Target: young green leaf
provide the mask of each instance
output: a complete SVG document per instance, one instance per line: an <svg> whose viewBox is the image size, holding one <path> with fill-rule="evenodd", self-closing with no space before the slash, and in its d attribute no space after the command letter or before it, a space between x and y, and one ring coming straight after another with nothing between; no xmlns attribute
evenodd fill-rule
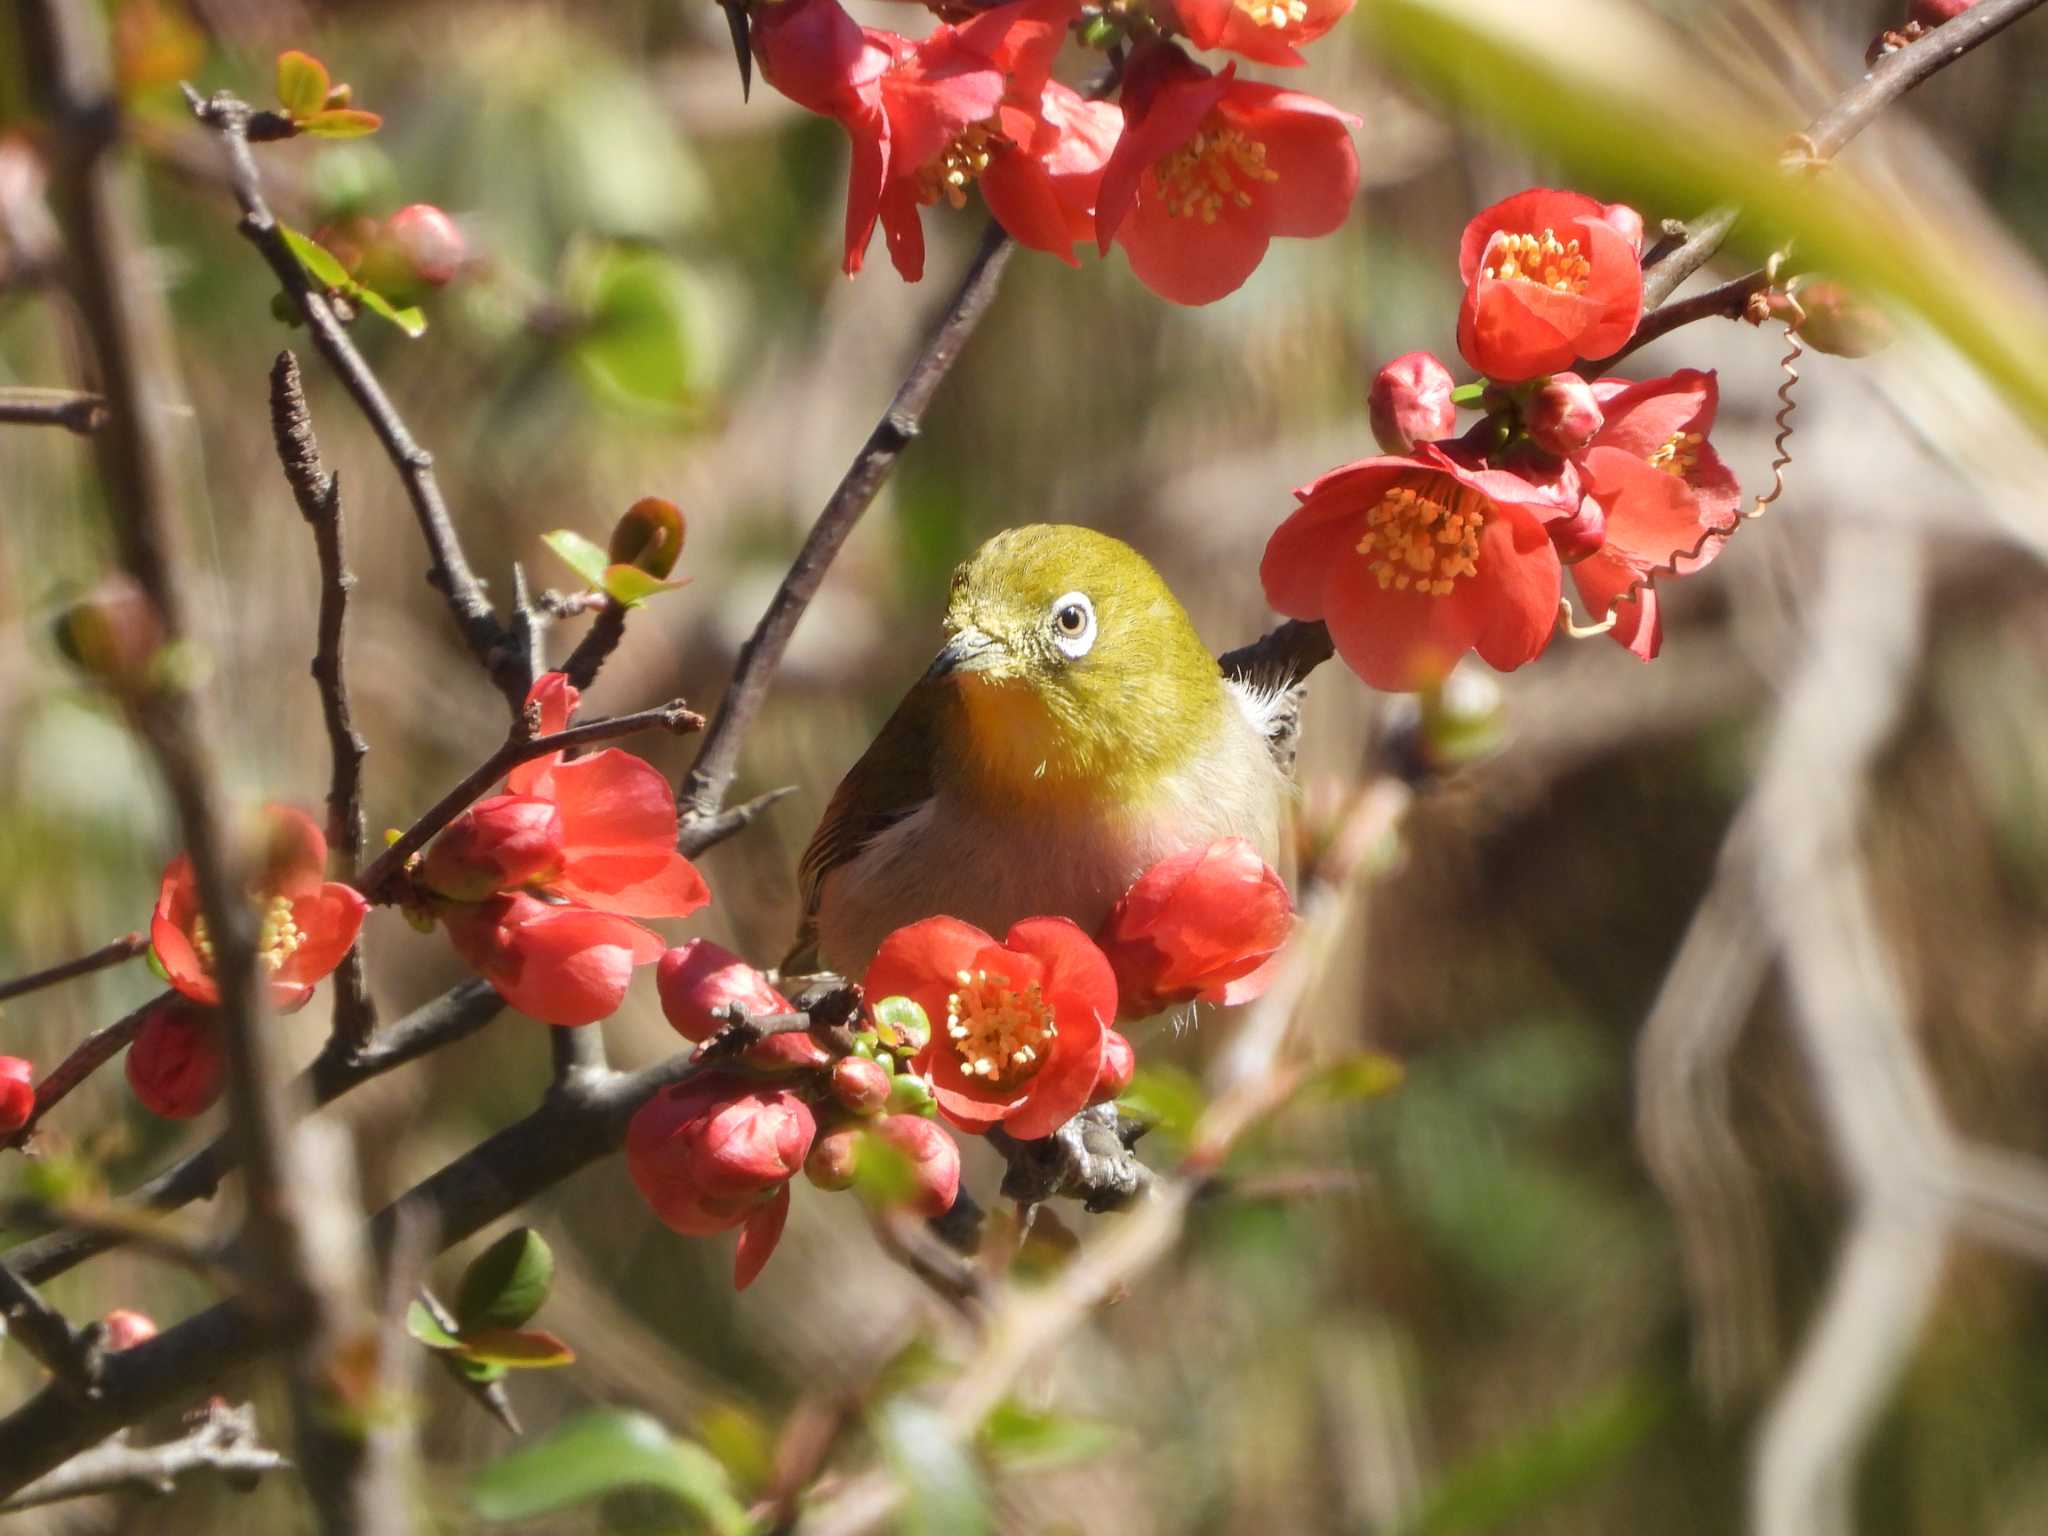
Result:
<svg viewBox="0 0 2048 1536"><path fill-rule="evenodd" d="M382 295L367 287L357 286L352 296L365 307L400 328L407 336L416 339L427 330L427 322L423 312L417 306L397 307Z"/></svg>
<svg viewBox="0 0 2048 1536"><path fill-rule="evenodd" d="M280 233L309 276L325 288L347 293L356 288L352 278L336 256L310 237L286 225L279 224Z"/></svg>
<svg viewBox="0 0 2048 1536"><path fill-rule="evenodd" d="M742 1536L750 1528L745 1511L731 1492L724 1469L701 1446L674 1440L653 1418L636 1410L602 1409L581 1416L537 1442L524 1446L482 1470L471 1483L470 1501L480 1518L492 1521L524 1520L585 1503L624 1487L649 1486L667 1491L704 1521L717 1536Z"/></svg>
<svg viewBox="0 0 2048 1536"><path fill-rule="evenodd" d="M376 132L381 126L381 114L363 109L335 107L323 109L295 119L301 132L312 136L330 139L346 139L362 137Z"/></svg>
<svg viewBox="0 0 2048 1536"><path fill-rule="evenodd" d="M1118 1101L1119 1109L1155 1128L1176 1136L1184 1136L1192 1130L1206 1106L1206 1099L1198 1082L1186 1072L1172 1067L1140 1068Z"/></svg>
<svg viewBox="0 0 2048 1536"><path fill-rule="evenodd" d="M576 1354L566 1342L546 1331L509 1328L484 1328L472 1330L465 1329L459 1337L460 1346L467 1359L488 1365L497 1365L516 1369L557 1367L573 1363Z"/></svg>
<svg viewBox="0 0 2048 1536"><path fill-rule="evenodd" d="M662 580L633 565L614 564L607 567L599 586L616 601L627 607L638 606L654 593L680 588L688 583L684 580Z"/></svg>
<svg viewBox="0 0 2048 1536"><path fill-rule="evenodd" d="M321 61L300 50L288 50L278 55L276 73L277 96L287 115L296 121L321 111L325 104L330 88L329 72Z"/></svg>
<svg viewBox="0 0 2048 1536"><path fill-rule="evenodd" d="M555 1265L551 1250L541 1234L529 1227L520 1227L504 1235L475 1258L463 1272L453 1310L465 1335L484 1328L519 1328L535 1315L546 1299L554 1279Z"/></svg>
<svg viewBox="0 0 2048 1536"><path fill-rule="evenodd" d="M558 529L543 535L542 541L589 586L596 589L604 589L610 562L606 551L584 536L569 529Z"/></svg>
<svg viewBox="0 0 2048 1536"><path fill-rule="evenodd" d="M408 1307L405 1323L407 1334L433 1350L460 1351L464 1347L462 1341L441 1327L423 1303L414 1300Z"/></svg>

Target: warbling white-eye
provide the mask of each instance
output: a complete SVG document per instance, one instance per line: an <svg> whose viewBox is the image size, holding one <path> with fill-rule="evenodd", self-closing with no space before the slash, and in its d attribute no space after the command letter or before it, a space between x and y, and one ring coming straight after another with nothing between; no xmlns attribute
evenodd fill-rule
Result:
<svg viewBox="0 0 2048 1536"><path fill-rule="evenodd" d="M858 978L888 933L928 916L949 914L999 936L1015 921L1037 915L1067 916L1092 934L1133 880L1161 859L1230 835L1245 837L1275 863L1288 785L1265 740L1276 701L1226 680L1181 606L1149 563L1116 538L1072 525L1032 525L997 534L954 572L945 620L946 643L838 787L801 861L804 921L785 971L828 968Z"/></svg>

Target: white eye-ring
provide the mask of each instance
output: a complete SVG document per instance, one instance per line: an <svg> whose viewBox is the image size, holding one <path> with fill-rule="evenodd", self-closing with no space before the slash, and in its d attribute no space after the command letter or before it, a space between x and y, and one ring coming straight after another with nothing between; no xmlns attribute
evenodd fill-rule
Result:
<svg viewBox="0 0 2048 1536"><path fill-rule="evenodd" d="M1058 598L1052 606L1051 623L1055 646L1070 659L1079 659L1088 653L1095 641L1097 629L1096 616L1090 599L1082 592L1075 591Z"/></svg>

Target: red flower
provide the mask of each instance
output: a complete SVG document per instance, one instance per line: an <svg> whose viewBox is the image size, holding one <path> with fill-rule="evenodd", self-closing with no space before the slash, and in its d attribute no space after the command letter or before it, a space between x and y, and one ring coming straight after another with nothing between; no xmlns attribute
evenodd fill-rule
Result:
<svg viewBox="0 0 2048 1536"><path fill-rule="evenodd" d="M178 1001L155 1008L144 1020L127 1052L125 1074L138 1100L151 1112L168 1120L194 1118L216 1103L222 1090L225 1068L224 1049L217 1020L207 1011Z"/></svg>
<svg viewBox="0 0 2048 1536"><path fill-rule="evenodd" d="M1013 1137L1030 1140L1050 1134L1085 1106L1101 1067L1104 1028L1116 1015L1116 981L1107 959L1077 926L1063 918L1029 918L1013 926L1001 943L976 927L949 917L932 917L898 930L883 941L862 985L868 998L908 997L917 1002L933 1022L932 1038L913 1060L916 1070L930 1077L940 1110L959 1128L979 1134L998 1122Z"/></svg>
<svg viewBox="0 0 2048 1536"><path fill-rule="evenodd" d="M1685 369L1665 378L1636 383L1608 378L1595 383L1606 421L1582 460L1590 498L1606 521L1602 548L1572 566L1573 579L1593 621L1618 611L1613 638L1645 661L1656 657L1662 640L1656 593L1647 578L1660 569L1687 575L1713 561L1739 517L1739 484L1708 442L1719 400L1714 373Z"/></svg>
<svg viewBox="0 0 2048 1536"><path fill-rule="evenodd" d="M1165 859L1145 872L1122 897L1101 928L1099 941L1116 975L1123 1019L1143 1018L1179 1003L1202 1001L1231 1004L1247 1001L1263 992L1270 976L1267 965L1291 932L1294 911L1286 887L1247 839L1233 837Z"/></svg>
<svg viewBox="0 0 2048 1536"><path fill-rule="evenodd" d="M261 914L258 938L258 965L268 979L273 1006L288 1012L306 1004L316 983L333 971L354 944L368 903L350 886L324 880L327 850L324 835L304 812L274 804L264 809L271 824L251 899ZM220 996L213 974L213 949L204 922L189 856L181 854L166 868L152 919L150 942L173 988L197 1002L217 1005Z"/></svg>
<svg viewBox="0 0 2048 1536"><path fill-rule="evenodd" d="M12 1056L0 1056L0 1135L11 1135L22 1128L33 1114L35 1099L32 1083L33 1067L26 1059Z"/></svg>
<svg viewBox="0 0 2048 1536"><path fill-rule="evenodd" d="M1258 265L1274 236L1315 237L1335 231L1347 217L1358 182L1358 160L1348 133L1360 120L1307 95L1235 79L1235 63L1214 74L1170 46L1143 52L1128 72L1122 97L1128 124L1104 173L1097 205L1097 238L1105 254L1113 238L1122 245L1139 280L1168 300L1189 305L1209 303L1237 289Z"/></svg>
<svg viewBox="0 0 2048 1536"><path fill-rule="evenodd" d="M1273 534L1262 559L1261 578L1269 604L1293 618L1326 620L1339 654L1370 686L1391 691L1415 690L1441 680L1468 648L1501 671L1516 668L1543 651L1553 630L1560 598L1561 570L1543 523L1558 512L1545 491L1508 472L1464 467L1435 445L1424 444L1411 456L1373 457L1332 471L1296 493L1302 504Z"/></svg>
<svg viewBox="0 0 2048 1536"><path fill-rule="evenodd" d="M613 747L570 761L559 752L515 767L505 781L510 795L552 802L560 817L561 872L530 882L546 894L599 911L646 918L683 917L709 903L711 893L696 868L676 850L678 821L673 792L661 772L639 757ZM581 696L559 673L549 673L533 686L527 703L538 706L545 734L565 728ZM526 811L502 806L497 813L523 837L531 833ZM545 853L552 854L552 841L541 833Z"/></svg>
<svg viewBox="0 0 2048 1536"><path fill-rule="evenodd" d="M660 1090L633 1115L625 1144L631 1180L662 1222L684 1235L704 1236L744 1226L735 1267L735 1287L743 1290L761 1270L779 1239L789 1209L788 1181L803 1166L817 1129L809 1107L791 1092L757 1085L737 1075L711 1073Z"/></svg>
<svg viewBox="0 0 2048 1536"><path fill-rule="evenodd" d="M533 796L499 795L482 800L456 818L427 848L418 871L418 881L436 894L456 901L481 901L501 891L542 884L561 877L567 862L561 811L552 801Z"/></svg>
<svg viewBox="0 0 2048 1536"><path fill-rule="evenodd" d="M1199 48L1225 50L1256 62L1278 66L1300 66L1306 62L1296 48L1323 36L1352 9L1353 0L1173 0L1173 9L1186 36Z"/></svg>
<svg viewBox="0 0 2048 1536"><path fill-rule="evenodd" d="M665 947L660 937L625 917L572 904L549 904L523 892L499 896L478 904L449 903L437 908L455 951L480 975L489 981L511 1007L540 1021L559 1026L581 1026L609 1016L620 1006L635 967L656 961Z"/></svg>
<svg viewBox="0 0 2048 1536"><path fill-rule="evenodd" d="M715 1010L736 1003L753 1018L793 1012L795 1006L760 973L738 956L709 941L696 939L662 954L657 972L657 985L664 1016L683 1037L700 1044L724 1027ZM806 1032L773 1035L751 1046L743 1055L749 1063L771 1069L821 1067L831 1063L830 1054Z"/></svg>
<svg viewBox="0 0 2048 1536"><path fill-rule="evenodd" d="M1636 329L1642 306L1642 269L1626 232L1625 214L1639 231L1641 219L1617 204L1614 213L1590 197L1567 191L1532 189L1503 200L1477 215L1464 229L1459 254L1460 277L1467 287L1458 323L1458 346L1468 363L1495 380L1516 382L1570 368L1578 357L1601 357L1618 349Z"/></svg>

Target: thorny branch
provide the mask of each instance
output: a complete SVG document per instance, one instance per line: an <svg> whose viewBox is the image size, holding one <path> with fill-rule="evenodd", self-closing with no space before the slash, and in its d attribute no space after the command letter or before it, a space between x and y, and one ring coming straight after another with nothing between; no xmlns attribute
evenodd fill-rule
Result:
<svg viewBox="0 0 2048 1536"><path fill-rule="evenodd" d="M290 1461L263 1445L258 1435L253 1406L234 1408L215 1402L202 1410L185 1434L172 1441L142 1448L131 1444L125 1430L77 1456L0 1504L0 1514L96 1495L123 1492L166 1495L175 1491L180 1481L202 1471L216 1473L234 1487L248 1488L264 1473L289 1469Z"/></svg>
<svg viewBox="0 0 2048 1536"><path fill-rule="evenodd" d="M163 992L125 1016L92 1032L34 1087L35 1101L29 1118L6 1144L15 1148L25 1144L45 1114L132 1041L146 1017L160 1005L175 998L175 992Z"/></svg>
<svg viewBox="0 0 2048 1536"><path fill-rule="evenodd" d="M139 932L132 932L82 956L0 983L0 1003L137 958L149 949L149 939Z"/></svg>
<svg viewBox="0 0 2048 1536"><path fill-rule="evenodd" d="M0 390L0 424L60 426L80 436L88 436L98 431L106 421L106 403L100 395L85 392L9 387Z"/></svg>

